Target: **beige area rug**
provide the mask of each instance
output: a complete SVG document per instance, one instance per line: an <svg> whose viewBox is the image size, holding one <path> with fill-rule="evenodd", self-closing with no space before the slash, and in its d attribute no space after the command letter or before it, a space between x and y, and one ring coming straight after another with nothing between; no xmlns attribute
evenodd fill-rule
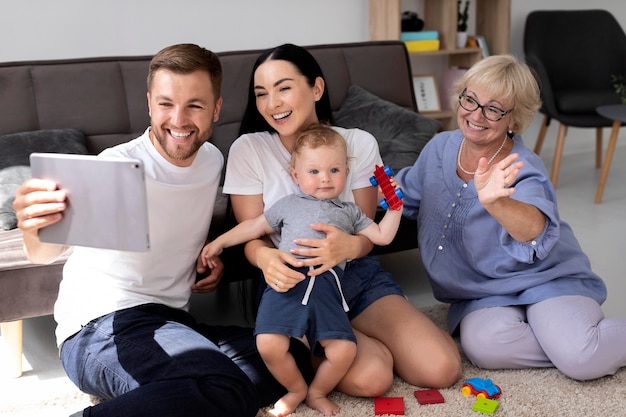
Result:
<svg viewBox="0 0 626 417"><path fill-rule="evenodd" d="M602 378L594 381L580 382L569 379L554 369L509 370L489 371L476 368L464 358L462 380L450 388L440 390L445 400L443 404L420 405L414 397L414 391L420 388L409 385L398 378L386 396L392 397L402 397L404 401L405 415L437 417L444 416L462 416L474 417L483 415L472 410L475 398L463 396L460 391L463 379L475 377L489 378L501 387L502 393L494 417L529 417L533 416L568 417L626 417L626 370L622 369L614 376ZM66 416L92 404L89 397L73 389L68 389L62 394L52 395L47 399L34 402L15 404L6 408L0 406L0 414L15 417ZM330 398L342 407L338 417L353 417L374 416L374 398L356 398L333 392ZM447 305L436 305L422 310L441 327L445 327ZM320 417L321 414L301 404L292 417ZM259 411L257 417L270 416L266 408Z"/></svg>
<svg viewBox="0 0 626 417"><path fill-rule="evenodd" d="M464 416L473 417L485 415L472 410L475 398L463 396L460 391L463 380L474 377L489 378L503 390L494 417L533 417L537 416L562 417L626 417L626 369L620 370L615 376L607 377L592 381L578 382L568 378L555 369L504 370L490 371L477 368L463 357L463 375L461 380L451 388L439 390L446 401L442 404L420 405L414 397L414 391L419 388L405 383L397 377L393 386L385 396L392 397L403 397L404 403L405 415L434 417L453 416ZM340 406L341 410L337 417L353 417L374 416L374 400L370 398L356 398L333 392L330 398ZM447 305L443 304L421 309L442 328L446 328ZM296 417L319 417L321 414L301 404L291 416ZM264 409L256 417L271 416Z"/></svg>

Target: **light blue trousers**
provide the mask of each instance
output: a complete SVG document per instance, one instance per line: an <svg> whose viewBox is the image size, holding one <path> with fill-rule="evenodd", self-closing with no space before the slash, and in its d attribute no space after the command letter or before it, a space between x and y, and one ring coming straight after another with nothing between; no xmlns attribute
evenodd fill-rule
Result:
<svg viewBox="0 0 626 417"><path fill-rule="evenodd" d="M531 305L487 308L475 311L469 314L462 320L460 337L463 351L473 364L484 369L495 369L543 367L556 367L567 376L577 380L590 380L613 374L620 368L626 365L626 319L605 318L600 306L595 300L582 296L560 296Z"/></svg>

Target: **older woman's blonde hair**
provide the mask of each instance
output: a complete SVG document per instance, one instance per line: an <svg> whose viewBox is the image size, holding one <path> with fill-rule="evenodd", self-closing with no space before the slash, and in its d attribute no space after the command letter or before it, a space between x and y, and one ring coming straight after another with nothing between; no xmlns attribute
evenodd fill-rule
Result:
<svg viewBox="0 0 626 417"><path fill-rule="evenodd" d="M494 55L481 60L474 65L460 78L453 85L453 96L451 100L452 108L457 112L459 105L458 97L468 85L485 92L492 98L500 100L511 100L513 104L511 116L513 122L512 129L515 134L520 134L525 131L532 122L537 111L541 107L540 91L536 78L530 68L512 55Z"/></svg>

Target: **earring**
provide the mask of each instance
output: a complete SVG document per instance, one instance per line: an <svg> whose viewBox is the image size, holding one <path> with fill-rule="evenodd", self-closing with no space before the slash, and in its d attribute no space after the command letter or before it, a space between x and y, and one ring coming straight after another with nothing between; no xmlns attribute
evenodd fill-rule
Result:
<svg viewBox="0 0 626 417"><path fill-rule="evenodd" d="M512 139L514 136L514 132L512 130L508 130L507 133L508 137Z"/></svg>

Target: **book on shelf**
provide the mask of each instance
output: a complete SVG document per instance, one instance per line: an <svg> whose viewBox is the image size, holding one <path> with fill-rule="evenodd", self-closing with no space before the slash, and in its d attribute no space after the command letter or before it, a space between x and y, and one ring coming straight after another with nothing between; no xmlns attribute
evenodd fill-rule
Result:
<svg viewBox="0 0 626 417"><path fill-rule="evenodd" d="M485 37L481 35L477 35L476 38L477 43L480 48L481 48L483 53L483 57L487 57L490 56L490 53Z"/></svg>
<svg viewBox="0 0 626 417"><path fill-rule="evenodd" d="M435 51L439 50L440 44L440 40L414 40L410 41L406 41L404 42L409 53L410 52L418 52Z"/></svg>
<svg viewBox="0 0 626 417"><path fill-rule="evenodd" d="M439 39L439 35L438 31L434 30L428 30L426 31L405 31L401 32L401 41L427 40L435 40Z"/></svg>

